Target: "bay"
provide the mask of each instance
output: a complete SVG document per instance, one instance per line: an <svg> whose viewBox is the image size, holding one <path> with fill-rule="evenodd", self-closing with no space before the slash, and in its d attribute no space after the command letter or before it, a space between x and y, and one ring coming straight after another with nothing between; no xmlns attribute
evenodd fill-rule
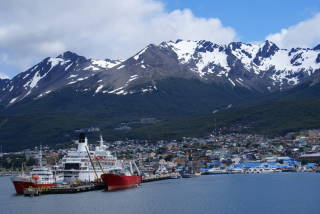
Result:
<svg viewBox="0 0 320 214"><path fill-rule="evenodd" d="M16 196L9 177L0 177L0 213L9 214L31 213L34 214L64 214L75 213L79 214L98 213L127 214L160 214L175 213L192 214L196 213L201 214L268 214L272 213L277 214L300 214L304 213L311 214L320 214L320 173L276 173L274 174L253 174L215 175L201 176L197 178L165 180L156 182L145 183L137 188L121 191L113 192L97 191L74 194L44 195L37 197L33 197Z"/></svg>

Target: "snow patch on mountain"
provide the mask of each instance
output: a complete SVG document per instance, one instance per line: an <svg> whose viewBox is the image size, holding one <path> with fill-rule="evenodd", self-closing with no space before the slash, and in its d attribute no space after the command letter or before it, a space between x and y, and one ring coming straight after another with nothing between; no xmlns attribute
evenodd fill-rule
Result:
<svg viewBox="0 0 320 214"><path fill-rule="evenodd" d="M42 78L39 72L40 71L36 72L36 73L31 81L30 80L29 86L30 88L34 88L41 79Z"/></svg>
<svg viewBox="0 0 320 214"><path fill-rule="evenodd" d="M255 44L247 44L241 43L240 48L233 48L233 46L234 45L230 44L231 49L233 49L231 52L235 57L239 59L246 69L251 70L249 69L254 68L253 59L256 55L261 47L261 45ZM259 73L258 69L255 69L255 73L258 74L260 74Z"/></svg>
<svg viewBox="0 0 320 214"><path fill-rule="evenodd" d="M18 97L14 97L16 98L11 99L9 103L12 104L18 99Z"/></svg>
<svg viewBox="0 0 320 214"><path fill-rule="evenodd" d="M66 65L65 71L69 70L69 69L73 64L74 63L70 63L67 67Z"/></svg>
<svg viewBox="0 0 320 214"><path fill-rule="evenodd" d="M147 47L143 49L134 56L133 58L137 61L144 52L146 51L148 47Z"/></svg>
<svg viewBox="0 0 320 214"><path fill-rule="evenodd" d="M215 49L211 52L207 52L201 53L203 52L198 53L198 57L199 59L197 63L196 64L197 70L199 73L199 74L201 77L205 75L207 73L202 71L210 64L214 64L215 66L217 65L227 71L231 69L230 68L227 62L227 55L222 51L217 50L219 49Z"/></svg>
<svg viewBox="0 0 320 214"><path fill-rule="evenodd" d="M56 66L61 64L64 64L70 61L65 61L64 59L60 58L56 57L58 58L52 58L52 57L48 59L48 61L51 65L50 69L49 70L49 71Z"/></svg>
<svg viewBox="0 0 320 214"><path fill-rule="evenodd" d="M70 81L72 82L67 83L67 85L70 85L81 81L85 80L89 78L89 76L81 78L79 78L76 80Z"/></svg>
<svg viewBox="0 0 320 214"><path fill-rule="evenodd" d="M126 95L128 92L124 90L124 87L120 87L118 88L108 92L107 93L111 94L122 95Z"/></svg>
<svg viewBox="0 0 320 214"><path fill-rule="evenodd" d="M24 88L29 88L31 90L36 87L37 87L38 82L48 74L48 72L45 73L41 76L39 69L34 75L33 78L31 78L28 82L24 84Z"/></svg>
<svg viewBox="0 0 320 214"><path fill-rule="evenodd" d="M70 75L67 79L69 79L74 78L78 76L78 74L74 74Z"/></svg>
<svg viewBox="0 0 320 214"><path fill-rule="evenodd" d="M95 94L100 92L101 90L104 86L103 85L99 85L96 90L95 93Z"/></svg>
<svg viewBox="0 0 320 214"><path fill-rule="evenodd" d="M130 76L129 80L125 83L127 84L132 81L136 80L136 79L140 77L137 75L134 75Z"/></svg>
<svg viewBox="0 0 320 214"><path fill-rule="evenodd" d="M90 65L86 67L82 70L85 70L98 71L102 69L95 66L91 65Z"/></svg>
<svg viewBox="0 0 320 214"><path fill-rule="evenodd" d="M91 60L92 65L97 66L104 69L109 69L114 67L120 64L123 60Z"/></svg>
<svg viewBox="0 0 320 214"><path fill-rule="evenodd" d="M126 65L122 65L117 68L118 70L124 68L125 66Z"/></svg>
<svg viewBox="0 0 320 214"><path fill-rule="evenodd" d="M45 96L52 92L51 90L47 90L49 91L44 91L46 92L40 94L35 98L40 98Z"/></svg>
<svg viewBox="0 0 320 214"><path fill-rule="evenodd" d="M154 84L154 86L149 86L145 88L141 88L141 90L139 90L143 93L147 93L152 92L158 89L157 88Z"/></svg>
<svg viewBox="0 0 320 214"><path fill-rule="evenodd" d="M229 78L228 77L229 83L230 81L232 85L235 86L237 85Z"/></svg>
<svg viewBox="0 0 320 214"><path fill-rule="evenodd" d="M181 60L182 63L187 63L192 57L192 56L196 49L198 44L197 43L196 41L189 41L191 40L185 41L179 40L175 42L168 42L168 45L174 50L177 55L179 60Z"/></svg>

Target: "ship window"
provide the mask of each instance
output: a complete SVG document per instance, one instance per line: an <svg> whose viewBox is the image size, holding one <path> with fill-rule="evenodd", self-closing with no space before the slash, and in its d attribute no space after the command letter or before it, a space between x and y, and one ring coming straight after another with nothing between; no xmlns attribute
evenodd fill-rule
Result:
<svg viewBox="0 0 320 214"><path fill-rule="evenodd" d="M80 169L80 164L78 163L67 163L66 162L65 167L66 170L71 169Z"/></svg>

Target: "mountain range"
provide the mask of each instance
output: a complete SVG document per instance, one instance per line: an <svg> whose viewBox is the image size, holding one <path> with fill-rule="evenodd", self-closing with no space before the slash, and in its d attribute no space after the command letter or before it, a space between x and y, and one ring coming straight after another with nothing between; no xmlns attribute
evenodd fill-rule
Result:
<svg viewBox="0 0 320 214"><path fill-rule="evenodd" d="M234 118L240 116L233 112L249 110L262 108L267 105L270 109L265 112L274 112L272 103L287 102L294 106L298 102L310 102L315 104L319 97L318 86L319 88L320 50L320 45L313 48L302 48L282 49L270 41L257 44L250 44L235 42L225 45L215 44L209 41L192 41L176 40L162 43L158 45L151 44L126 60L96 60L87 58L68 51L56 57L49 57L25 71L10 79L0 79L0 140L11 149L22 148L44 141L51 143L64 142L68 140L67 134L78 128L90 126L99 126L111 138L123 137L154 138L146 131L156 130L160 127L170 127L170 122L194 120L199 115L211 118L208 114L217 112L221 121L221 126L235 125ZM154 117L159 119L160 123L146 127L139 126L126 133L115 132L114 128L120 124L135 121L147 117ZM165 129L166 138L178 137L172 129ZM202 134L208 133L212 127L212 121L205 121L211 125ZM22 129L26 132L22 138L17 135ZM304 128L296 125L293 130ZM317 127L320 123L316 123L311 127ZM250 120L242 122L253 124ZM259 124L262 129L267 126ZM284 131L292 131L290 127ZM233 119L229 115L236 115ZM188 131L180 133L186 135Z"/></svg>

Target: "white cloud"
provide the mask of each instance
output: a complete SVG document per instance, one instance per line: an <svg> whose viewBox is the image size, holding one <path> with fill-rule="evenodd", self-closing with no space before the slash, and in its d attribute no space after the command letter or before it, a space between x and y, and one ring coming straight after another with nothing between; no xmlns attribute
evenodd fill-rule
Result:
<svg viewBox="0 0 320 214"><path fill-rule="evenodd" d="M8 56L6 64L18 64L25 69L45 57L57 55L66 50L74 51L85 56L96 58L125 58L133 54L150 43L158 43L169 40L184 39L200 40L204 39L219 43L227 43L237 39L236 33L232 28L223 26L220 20L216 18L209 19L196 17L189 9L167 12L162 3L156 0L128 0L124 1L114 0L57 0L53 1L33 0L2 0L0 10L0 54Z"/></svg>
<svg viewBox="0 0 320 214"><path fill-rule="evenodd" d="M318 13L309 19L301 22L286 29L282 29L280 32L273 34L269 35L265 38L275 43L280 47L284 48L301 47L313 47L318 44L320 43L320 13Z"/></svg>

